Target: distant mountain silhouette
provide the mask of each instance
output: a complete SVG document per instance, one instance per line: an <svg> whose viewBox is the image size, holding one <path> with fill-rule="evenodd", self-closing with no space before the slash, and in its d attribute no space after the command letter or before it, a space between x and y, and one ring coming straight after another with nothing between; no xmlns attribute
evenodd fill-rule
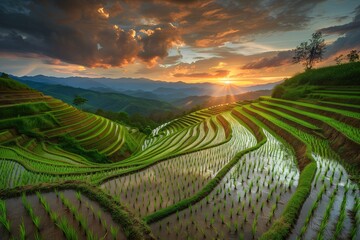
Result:
<svg viewBox="0 0 360 240"><path fill-rule="evenodd" d="M192 96L211 96L215 97L240 94L251 91L263 90L267 90L271 89L282 81L266 84L256 85L248 87L242 87L231 84L229 85L216 84L207 82L203 83L186 83L181 81L175 82L157 81L144 78L120 78L116 79L104 78L67 77L66 78L56 77L52 77L41 75L35 76L26 76L20 77L12 76L16 79L24 81L29 81L50 84L61 85L92 90L99 92L117 92L132 96L167 101L172 101Z"/></svg>
<svg viewBox="0 0 360 240"><path fill-rule="evenodd" d="M101 109L109 111L118 112L122 111L130 114L139 113L145 116L154 113L163 113L176 111L177 109L169 103L162 101L152 99L148 99L130 96L120 93L110 92L103 92L86 89L67 86L28 81L20 81L33 88L41 91L46 94L59 99L70 104L72 104L75 95L79 95L87 99L88 101L83 107L85 110L96 111L97 109Z"/></svg>

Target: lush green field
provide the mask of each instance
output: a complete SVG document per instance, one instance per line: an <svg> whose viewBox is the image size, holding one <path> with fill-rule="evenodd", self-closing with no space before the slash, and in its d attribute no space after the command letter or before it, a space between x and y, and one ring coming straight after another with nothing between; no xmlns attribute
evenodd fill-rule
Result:
<svg viewBox="0 0 360 240"><path fill-rule="evenodd" d="M66 103L28 88L8 78L1 78L0 111L0 239L253 239L360 239L360 193L359 188L360 170L360 106L357 99L360 94L360 88L311 88L311 92L296 101L282 98L262 97L254 102L240 102L215 106L197 111L159 126L147 136L137 130L96 115L83 112ZM318 74L327 77L326 72L309 72L304 78ZM303 83L302 77L296 77L290 85Z"/></svg>
<svg viewBox="0 0 360 240"><path fill-rule="evenodd" d="M358 92L360 88L360 62L355 62L353 63L349 63L336 66L324 67L324 68L308 70L303 73L298 74L275 87L272 96L278 98L282 98L291 100L295 100L307 97L308 94L312 94L308 97L324 100L336 101L334 102L340 101L346 103L355 103L359 105L358 96ZM355 102L353 100L349 95L355 98ZM335 93L337 97L332 95Z"/></svg>

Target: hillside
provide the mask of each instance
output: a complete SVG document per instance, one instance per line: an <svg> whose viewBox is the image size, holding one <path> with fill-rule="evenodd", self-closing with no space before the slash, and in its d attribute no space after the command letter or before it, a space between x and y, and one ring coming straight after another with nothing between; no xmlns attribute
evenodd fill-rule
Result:
<svg viewBox="0 0 360 240"><path fill-rule="evenodd" d="M1 91L12 90L19 90L28 89L30 88L26 85L19 83L21 82L14 81L11 79L10 79L8 75L3 73L0 78L0 89Z"/></svg>
<svg viewBox="0 0 360 240"><path fill-rule="evenodd" d="M360 105L355 102L344 104L344 98L351 95L350 102L360 95L360 88L347 89L344 85L331 89L331 99L322 100L313 92L295 100L264 96L252 101L241 101L213 106L196 111L163 124L146 137L105 119L82 112L58 100L5 79L7 86L15 86L2 92L0 102L2 110L0 140L0 175L0 203L2 212L0 234L5 239L20 235L17 229L25 228L29 237L38 234L45 238L49 233L63 239L86 239L93 233L99 238L107 234L105 239L229 239L233 238L258 239L360 239L360 200L359 196L360 162ZM74 140L91 150L117 149L126 143L134 149L133 154L120 161L109 163L94 163L85 159L81 153L73 153L61 145L66 139L56 136L65 132L73 136ZM14 214L19 206L24 210L18 215ZM25 223L18 221L20 214ZM113 134L119 128L120 135ZM284 87L284 95L289 94ZM48 205L51 199L57 200Z"/></svg>
<svg viewBox="0 0 360 240"><path fill-rule="evenodd" d="M62 100L68 104L72 104L75 95L78 95L87 99L89 101L83 105L83 108L94 112L98 109L102 109L108 111L119 112L121 111L129 114L140 113L146 117L152 113L166 114L167 112L176 111L176 108L170 104L162 101L129 96L124 94L112 92L102 92L60 85L48 84L30 81L21 81L25 84L46 94Z"/></svg>
<svg viewBox="0 0 360 240"><path fill-rule="evenodd" d="M88 102L83 105L83 109L94 112L98 109L115 112L125 112L129 114L139 113L144 116L156 115L159 116L165 116L170 113L174 114L178 114L183 111L187 111L195 108L199 109L226 103L247 100L254 100L261 96L271 95L271 90L261 90L234 95L230 95L218 97L206 96L195 96L181 97L192 93L186 89L178 90L170 88L157 89L153 92L137 91L126 91L127 94L131 94L132 96L116 92L110 92L103 88L94 88L91 90L60 85L21 80L21 82L48 95L55 97L71 105L75 94L87 98ZM168 103L158 99L162 99L173 100ZM165 97L168 95L172 97ZM159 94L160 91L162 95Z"/></svg>
<svg viewBox="0 0 360 240"><path fill-rule="evenodd" d="M316 69L308 70L303 73L298 74L275 87L272 96L277 98L281 98L291 100L296 100L300 98L305 98L308 96L311 98L315 98L326 101L327 99L331 100L332 89L336 94L336 90L341 89L351 94L351 90L356 90L350 95L354 95L355 99L354 99L348 103L355 103L360 104L358 92L357 91L360 87L360 62L353 62L355 63L350 63ZM350 97L340 100L345 103L352 97Z"/></svg>
<svg viewBox="0 0 360 240"><path fill-rule="evenodd" d="M130 154L136 149L137 144L131 135L128 128L119 124L93 114L83 112L59 100L32 89L9 78L0 78L1 88L0 104L1 114L0 126L1 136L1 144L14 145L21 151L30 152L28 150L37 149L41 152L53 145L76 154L85 155L90 161L99 162L108 161L107 158L118 160Z"/></svg>

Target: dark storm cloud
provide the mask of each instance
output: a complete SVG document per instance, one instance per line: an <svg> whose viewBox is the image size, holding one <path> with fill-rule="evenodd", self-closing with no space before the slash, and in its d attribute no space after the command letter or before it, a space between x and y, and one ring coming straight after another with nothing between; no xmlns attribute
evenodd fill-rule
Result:
<svg viewBox="0 0 360 240"><path fill-rule="evenodd" d="M83 0L71 1L53 1L33 1L26 5L29 10L29 14L14 13L0 10L0 25L3 30L1 31L0 46L1 51L26 52L32 52L63 60L67 62L88 66L95 66L120 65L124 62L129 62L134 58L133 54L129 54L129 49L138 47L136 42L129 32L121 31L115 32L110 25L106 24L106 18L97 11L101 6L100 1L87 1ZM97 48L97 43L101 43L104 47L101 52ZM103 55L106 51L111 52L113 56ZM102 41L106 41L106 48ZM107 50L112 47L112 51ZM107 36L110 38L103 38Z"/></svg>
<svg viewBox="0 0 360 240"><path fill-rule="evenodd" d="M257 60L250 62L240 68L245 69L259 69L263 68L276 67L290 64L292 62L293 52L294 51L288 50L290 51L286 51L278 52L276 56L272 57L269 57L261 58Z"/></svg>
<svg viewBox="0 0 360 240"><path fill-rule="evenodd" d="M142 43L142 49L139 53L139 58L150 64L154 64L157 58L163 59L164 57L168 56L168 49L172 47L173 43L175 43L180 40L180 35L177 29L170 24L162 28L156 28L151 34L147 34L141 38L140 42Z"/></svg>
<svg viewBox="0 0 360 240"><path fill-rule="evenodd" d="M230 71L226 70L218 70L214 72L216 73L204 73L206 72L198 73L179 73L172 75L175 77L182 77L199 78L220 78L227 77L230 73Z"/></svg>
<svg viewBox="0 0 360 240"><path fill-rule="evenodd" d="M307 15L312 8L321 1L300 0L288 1L284 0L274 1L255 0L250 2L233 0L212 1L176 0L141 0L106 1L102 0L43 0L13 1L3 0L0 4L0 52L36 54L60 60L66 62L92 67L103 67L122 66L133 62L137 59L143 61L149 65L153 65L168 56L168 50L181 42L193 47L212 47L219 46L227 42L237 42L254 34L267 32L296 30L305 27L310 19Z"/></svg>
<svg viewBox="0 0 360 240"><path fill-rule="evenodd" d="M154 29L152 34L137 37L137 32L130 28L126 30L109 22L110 12L114 14L123 11L120 5L107 3L109 12L104 8L105 4L98 0L72 0L52 1L51 0L26 2L16 8L28 9L28 13L14 11L15 7L5 7L0 9L0 51L16 53L35 53L68 62L91 67L101 67L122 66L132 62L137 58L149 63L153 63L155 59L167 57L167 51L179 37L176 28L167 24L159 28Z"/></svg>

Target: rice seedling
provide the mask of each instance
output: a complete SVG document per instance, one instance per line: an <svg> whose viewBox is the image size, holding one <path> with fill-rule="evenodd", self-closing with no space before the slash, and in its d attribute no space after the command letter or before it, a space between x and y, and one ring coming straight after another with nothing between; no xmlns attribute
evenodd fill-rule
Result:
<svg viewBox="0 0 360 240"><path fill-rule="evenodd" d="M56 224L63 233L67 240L68 239L73 240L77 240L78 238L76 231L74 228L72 228L65 217L60 217Z"/></svg>
<svg viewBox="0 0 360 240"><path fill-rule="evenodd" d="M6 209L6 205L5 201L1 200L0 201L0 222L9 234L11 231L11 226L10 222L7 218Z"/></svg>
<svg viewBox="0 0 360 240"><path fill-rule="evenodd" d="M96 216L97 214L97 217L99 221L100 224L102 220L102 214L101 210L98 210Z"/></svg>
<svg viewBox="0 0 360 240"><path fill-rule="evenodd" d="M210 223L210 227L212 227L215 221L215 219L213 218L211 218Z"/></svg>
<svg viewBox="0 0 360 240"><path fill-rule="evenodd" d="M79 192L76 192L76 198L79 202L80 205L82 202L82 197L81 192L77 191Z"/></svg>
<svg viewBox="0 0 360 240"><path fill-rule="evenodd" d="M88 232L86 238L87 236L87 240L95 240L100 239L95 235L94 234L92 231L90 231Z"/></svg>
<svg viewBox="0 0 360 240"><path fill-rule="evenodd" d="M26 238L26 231L25 226L23 218L19 227L19 239L21 240L25 240Z"/></svg>
<svg viewBox="0 0 360 240"><path fill-rule="evenodd" d="M317 239L323 239L324 230L325 230L328 221L330 216L331 210L335 201L336 193L337 195L337 190L335 189L332 195L331 195L329 204L327 206L325 214L320 225L320 227L317 235Z"/></svg>
<svg viewBox="0 0 360 240"><path fill-rule="evenodd" d="M358 233L358 227L360 224L360 198L358 197L356 197L355 203L353 207L352 211L355 217L355 222L352 227L350 234L350 238L353 240L355 240Z"/></svg>
<svg viewBox="0 0 360 240"><path fill-rule="evenodd" d="M50 217L53 222L57 222L57 221L59 217L57 213L55 212L50 212Z"/></svg>
<svg viewBox="0 0 360 240"><path fill-rule="evenodd" d="M31 219L33 223L38 231L40 230L40 217L36 216L32 207L28 201L27 200L25 193L22 196L22 202L24 207Z"/></svg>
<svg viewBox="0 0 360 240"><path fill-rule="evenodd" d="M245 239L243 234L239 234L239 238L237 239L241 240L244 240Z"/></svg>
<svg viewBox="0 0 360 240"><path fill-rule="evenodd" d="M341 205L340 209L340 213L339 218L336 225L335 230L335 232L332 239L334 240L337 239L341 232L342 231L345 218L346 214L346 208L347 196L348 188L345 188L344 195Z"/></svg>
<svg viewBox="0 0 360 240"><path fill-rule="evenodd" d="M257 218L255 218L252 224L252 228L251 229L253 237L254 238L255 238L257 227Z"/></svg>
<svg viewBox="0 0 360 240"><path fill-rule="evenodd" d="M35 240L42 240L41 236L40 236L39 232L35 232L34 237Z"/></svg>
<svg viewBox="0 0 360 240"><path fill-rule="evenodd" d="M222 225L223 224L225 224L225 220L223 219L225 219L224 215L220 215Z"/></svg>

